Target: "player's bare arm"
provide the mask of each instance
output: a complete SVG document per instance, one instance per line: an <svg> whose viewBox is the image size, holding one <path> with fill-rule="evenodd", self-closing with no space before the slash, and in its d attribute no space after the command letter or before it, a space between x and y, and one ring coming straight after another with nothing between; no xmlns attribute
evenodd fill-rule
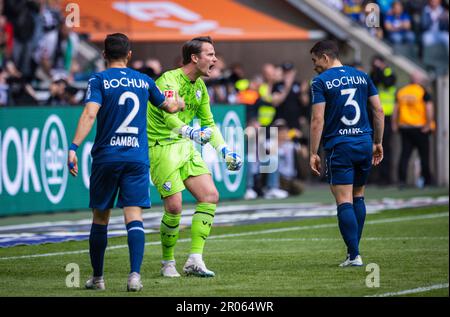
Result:
<svg viewBox="0 0 450 317"><path fill-rule="evenodd" d="M433 104L431 101L427 101L429 102L426 102L426 123L421 130L424 133L431 131L432 127L433 118L434 118L433 108Z"/></svg>
<svg viewBox="0 0 450 317"><path fill-rule="evenodd" d="M384 114L378 94L373 96L369 97L369 100L373 114L373 126L374 130L373 143L373 155L372 164L375 166L381 162L383 158L383 150L382 143L384 128Z"/></svg>
<svg viewBox="0 0 450 317"><path fill-rule="evenodd" d="M311 144L310 145L310 166L312 170L315 175L320 176L321 166L321 162L319 154L318 156L318 151L322 134L324 123L325 103L323 102L312 105L312 109L310 131Z"/></svg>
<svg viewBox="0 0 450 317"><path fill-rule="evenodd" d="M72 142L71 148L69 150L67 165L68 163L70 173L74 176L77 176L78 172L78 168L76 152L75 153L76 148L72 148L74 146L78 147L84 140L91 130L96 118L98 112L100 108L98 104L93 102L88 102L85 107L80 117L74 138Z"/></svg>

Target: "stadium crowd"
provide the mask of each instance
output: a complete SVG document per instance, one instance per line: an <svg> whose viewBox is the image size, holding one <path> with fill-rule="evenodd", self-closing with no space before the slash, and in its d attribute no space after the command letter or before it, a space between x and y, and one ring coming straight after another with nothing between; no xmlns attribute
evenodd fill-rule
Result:
<svg viewBox="0 0 450 317"><path fill-rule="evenodd" d="M210 77L205 80L212 104L244 104L247 108L247 135L251 135L259 127L278 127L278 156L270 158L278 161L278 169L271 173L260 173L259 162L249 162L247 177L248 188L245 197L250 200L259 196L269 199L281 198L302 193L305 182L310 180L308 139L309 135L310 101L310 87L308 81L298 81L295 65L289 61L277 66L269 62L262 65L259 74L247 76L242 65L238 63L227 64L223 56L217 54L218 60ZM79 36L66 26L57 0L0 0L0 106L41 105L78 105L83 103L85 83L92 72L102 70L90 65L82 67L77 58L80 40ZM448 48L448 2L442 4L440 0L416 1L380 1L382 27L376 35L393 43L418 46L418 53L439 42ZM385 160L374 172L372 181L382 185L394 184L390 174L393 166L391 145L392 131L391 118L395 109L397 91L401 88L396 86L396 76L381 56L377 56L373 60L370 76L379 90L386 116L385 149ZM324 0L333 5L358 23L364 24L364 1ZM164 70L157 57L144 60L133 60L130 66L156 79ZM426 173L424 185L432 184L429 167L426 163L422 168ZM45 98L39 97L36 89L39 85L47 87ZM270 156L272 143L267 141L264 149ZM407 163L410 153L402 155L402 164ZM406 181L402 169L401 182ZM266 129L268 137L270 129Z"/></svg>
<svg viewBox="0 0 450 317"><path fill-rule="evenodd" d="M449 47L449 0L414 0L410 1L402 0L378 0L374 1L360 0L321 0L343 13L356 24L367 28L372 35L378 38L386 41L391 45L400 53L419 61L427 65L436 51L446 50L448 57ZM380 13L378 22L381 28L367 27L366 20L366 5L374 2L379 5Z"/></svg>

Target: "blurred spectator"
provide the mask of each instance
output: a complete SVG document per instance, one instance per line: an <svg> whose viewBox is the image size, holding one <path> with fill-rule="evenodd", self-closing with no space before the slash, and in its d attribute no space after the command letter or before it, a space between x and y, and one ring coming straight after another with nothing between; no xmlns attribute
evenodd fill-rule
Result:
<svg viewBox="0 0 450 317"><path fill-rule="evenodd" d="M247 145L248 153L246 157L247 161L246 187L246 191L243 198L247 200L252 199L256 199L260 195L262 195L259 176L258 149L258 129L260 126L257 118L253 117L247 122L247 126L245 130L245 134L247 137L248 143Z"/></svg>
<svg viewBox="0 0 450 317"><path fill-rule="evenodd" d="M32 59L32 55L35 50L37 37L38 37L39 15L39 2L28 0L5 0L4 5L4 13L13 26L13 60L22 75L22 80L29 81L33 78L35 70L35 65Z"/></svg>
<svg viewBox="0 0 450 317"><path fill-rule="evenodd" d="M5 60L12 57L13 39L13 30L12 25L11 23L7 21L6 16L2 15L0 10L0 66L3 65Z"/></svg>
<svg viewBox="0 0 450 317"><path fill-rule="evenodd" d="M322 0L323 2L327 4L327 6L331 7L338 11L342 11L344 7L343 0Z"/></svg>
<svg viewBox="0 0 450 317"><path fill-rule="evenodd" d="M443 44L446 48L448 54L449 46L449 13L441 4L441 0L429 0L428 5L426 5L423 12L421 21L423 33L422 40L423 40L424 50L431 46L438 44Z"/></svg>
<svg viewBox="0 0 450 317"><path fill-rule="evenodd" d="M251 114L257 117L260 125L264 127L268 127L272 122L275 118L276 110L272 103L273 101L273 88L276 83L281 80L282 76L281 68L279 72L278 72L276 67L271 63L264 63L261 69L262 77L262 82L259 87L258 91L260 96L260 103L256 110L256 114Z"/></svg>
<svg viewBox="0 0 450 317"><path fill-rule="evenodd" d="M143 68L144 64L143 60L133 60L131 64L131 68L137 71L138 71Z"/></svg>
<svg viewBox="0 0 450 317"><path fill-rule="evenodd" d="M276 114L275 119L282 119L286 120L288 127L297 131L296 134L300 134L300 118L305 107L303 107L301 103L302 99L302 86L296 79L296 71L293 64L289 62L286 62L281 65L282 75L282 80L276 83L273 88L272 95L272 103L276 108Z"/></svg>
<svg viewBox="0 0 450 317"><path fill-rule="evenodd" d="M298 159L298 154L300 147L300 145L293 142L289 134L289 128L286 121L283 119L278 119L274 122L273 126L278 128L278 140L279 162L280 184L280 189L287 191L291 195L298 195L302 193L305 187L298 177L297 165L296 162Z"/></svg>
<svg viewBox="0 0 450 317"><path fill-rule="evenodd" d="M393 4L395 0L377 0L376 2L380 8L380 12L382 16L387 16L385 15L391 14L391 10L393 6Z"/></svg>
<svg viewBox="0 0 450 317"><path fill-rule="evenodd" d="M363 8L363 0L343 0L343 13L348 17L355 22L359 24L364 24L365 22L365 16Z"/></svg>
<svg viewBox="0 0 450 317"><path fill-rule="evenodd" d="M414 1L407 1L403 2L405 10L411 17L412 24L412 28L417 38L421 33L421 17L428 0L416 0Z"/></svg>
<svg viewBox="0 0 450 317"><path fill-rule="evenodd" d="M79 41L78 35L69 28L63 21L59 21L58 27L56 30L52 30L45 33L39 42L39 46L34 55L35 62L41 66L43 72L46 77L41 79L46 79L51 78L53 70L59 71L63 70L68 73L70 72L73 59L77 57Z"/></svg>
<svg viewBox="0 0 450 317"><path fill-rule="evenodd" d="M372 68L370 74L372 81L377 88L385 116L385 128L383 136L383 142L384 158L377 168L375 168L370 178L375 178L375 182L380 185L387 185L392 183L391 171L392 151L392 147L391 145L392 139L391 118L394 110L396 90L396 77L392 69L386 63L383 57L379 56L374 56L372 60Z"/></svg>
<svg viewBox="0 0 450 317"><path fill-rule="evenodd" d="M245 73L243 65L239 63L235 63L231 65L229 78L230 82L234 85L237 91L247 88L249 83L245 76Z"/></svg>
<svg viewBox="0 0 450 317"><path fill-rule="evenodd" d="M421 174L424 180L424 185L431 185L433 182L430 171L429 160L430 149L429 144L429 135L435 129L433 105L431 97L424 87L421 84L421 77L417 74L411 75L411 83L400 89L397 94L397 98L392 123L392 129L394 132L399 131L401 136L402 148L398 168L399 183L401 187L406 186L407 171L409 160L413 150L417 148L419 153L421 165Z"/></svg>
<svg viewBox="0 0 450 317"><path fill-rule="evenodd" d="M5 72L1 66L0 67L0 107L3 106L7 106L8 104L9 86L7 83L7 77L6 70Z"/></svg>
<svg viewBox="0 0 450 317"><path fill-rule="evenodd" d="M250 80L247 88L239 91L236 97L236 103L243 104L247 106L247 122L251 118L257 117L257 112L260 105L260 101L259 88L262 83L262 78L260 75L256 75Z"/></svg>
<svg viewBox="0 0 450 317"><path fill-rule="evenodd" d="M275 147L277 147L278 140L273 140L269 139L267 143L267 152L269 155L269 159L268 164L273 164L277 166L277 169L273 172L265 174L266 181L266 185L264 189L264 199L283 199L289 196L288 192L280 188L280 172L279 167L280 169L279 155L273 155L273 153L276 153ZM262 164L263 165L267 164L264 161Z"/></svg>
<svg viewBox="0 0 450 317"><path fill-rule="evenodd" d="M262 78L263 82L260 87L259 89L259 93L261 97L265 102L272 103L272 91L273 87L277 81L276 71L275 66L271 63L264 63L261 69Z"/></svg>
<svg viewBox="0 0 450 317"><path fill-rule="evenodd" d="M69 76L72 81L80 82L87 82L94 71L93 66L92 69L83 69L80 64L76 59L73 59L72 62Z"/></svg>
<svg viewBox="0 0 450 317"><path fill-rule="evenodd" d="M64 73L55 73L52 78L52 82L50 85L50 95L48 99L45 103L45 105L60 106L77 105L81 103L82 96L80 96L78 89L70 85L68 79Z"/></svg>
<svg viewBox="0 0 450 317"><path fill-rule="evenodd" d="M415 40L415 36L411 29L411 17L405 12L404 12L402 3L399 1L394 1L392 8L391 13L386 16L384 24L385 30L387 31L388 39L394 44L401 44L405 43L410 44L414 44Z"/></svg>
<svg viewBox="0 0 450 317"><path fill-rule="evenodd" d="M162 68L161 64L159 60L155 58L148 58L138 70L143 73L147 75L151 78L155 80L160 76L162 72Z"/></svg>

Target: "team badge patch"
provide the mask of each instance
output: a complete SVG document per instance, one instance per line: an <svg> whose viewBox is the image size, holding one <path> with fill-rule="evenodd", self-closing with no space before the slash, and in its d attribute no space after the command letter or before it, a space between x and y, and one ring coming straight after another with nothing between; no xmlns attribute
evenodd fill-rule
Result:
<svg viewBox="0 0 450 317"><path fill-rule="evenodd" d="M196 93L196 97L199 101L201 98L202 94L200 90L197 90Z"/></svg>
<svg viewBox="0 0 450 317"><path fill-rule="evenodd" d="M171 182L165 182L163 185L164 190L169 191L170 191L171 187Z"/></svg>
<svg viewBox="0 0 450 317"><path fill-rule="evenodd" d="M175 94L175 91L173 90L165 90L164 92L164 96L167 98L173 98Z"/></svg>

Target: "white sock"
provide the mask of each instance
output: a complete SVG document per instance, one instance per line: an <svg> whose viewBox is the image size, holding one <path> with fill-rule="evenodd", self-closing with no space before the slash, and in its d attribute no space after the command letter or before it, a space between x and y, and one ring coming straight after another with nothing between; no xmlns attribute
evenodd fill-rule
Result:
<svg viewBox="0 0 450 317"><path fill-rule="evenodd" d="M190 258L196 261L202 261L202 254L198 254L194 253L195 254L190 254L189 257Z"/></svg>

